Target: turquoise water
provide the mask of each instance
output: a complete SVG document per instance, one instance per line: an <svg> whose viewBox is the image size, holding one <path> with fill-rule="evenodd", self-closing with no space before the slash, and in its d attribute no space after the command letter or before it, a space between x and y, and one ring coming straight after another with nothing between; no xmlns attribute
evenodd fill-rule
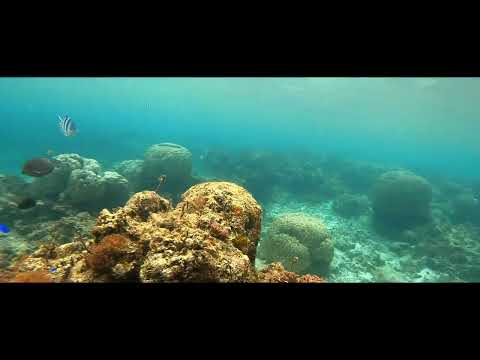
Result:
<svg viewBox="0 0 480 360"><path fill-rule="evenodd" d="M219 178L238 183L251 192L265 210L261 245L276 218L286 213L300 212L321 220L331 233L336 250L328 275L312 265L309 271L318 273L332 281L480 281L480 188L480 79L474 78L0 78L0 117L2 140L0 144L0 175L21 176L21 168L26 160L47 155L49 151L59 154L74 154L97 160L106 171L125 160L143 159L147 149L154 144L167 143L178 144L191 151L194 180L189 179L167 194L177 201L187 185ZM374 223L377 210L372 190L382 174L397 169L406 170L429 181L433 195L427 211L434 215L419 225L405 225L410 215L404 214L384 222L393 229L379 229ZM19 245L6 253L21 253L25 247L33 252L35 239L28 236L28 222L34 224L41 219L28 212L13 213L8 209L9 194L0 194L0 219L12 227ZM64 198L29 192L39 200L65 201L76 211L88 211L93 218L103 206L111 208L123 205L124 198L88 206ZM69 114L80 132L76 137L64 137L59 128L57 115ZM136 184L129 178L130 193L153 188L151 180ZM356 204L359 215L340 214L349 200ZM266 254L259 262L265 263L272 254ZM49 219L55 215L46 211L42 215ZM15 228L18 218L21 226L17 235ZM365 260L360 264L355 263L360 255ZM437 243L436 230L443 240ZM456 256L449 257L453 248Z"/></svg>
<svg viewBox="0 0 480 360"><path fill-rule="evenodd" d="M394 163L447 175L466 177L479 176L478 160L480 155L478 111L480 80L472 78L194 78L1 78L0 83L0 114L2 121L2 139L1 170L18 174L19 164L34 155L43 154L50 149L58 153L76 152L108 162L141 156L147 145L165 141L183 144L191 149L220 145L229 148L257 148L291 151L303 148L318 152L338 152L353 158ZM57 114L68 113L76 122L81 132L77 138L63 138L57 130Z"/></svg>

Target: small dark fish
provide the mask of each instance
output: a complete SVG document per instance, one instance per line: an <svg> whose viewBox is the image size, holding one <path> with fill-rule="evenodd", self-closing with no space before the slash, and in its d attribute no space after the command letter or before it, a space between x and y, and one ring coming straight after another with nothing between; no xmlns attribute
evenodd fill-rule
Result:
<svg viewBox="0 0 480 360"><path fill-rule="evenodd" d="M58 116L59 120L59 126L64 136L70 137L73 136L77 135L78 131L75 124L71 118L67 115L63 116Z"/></svg>
<svg viewBox="0 0 480 360"><path fill-rule="evenodd" d="M11 231L9 227L7 225L1 224L0 225L0 233L7 234Z"/></svg>
<svg viewBox="0 0 480 360"><path fill-rule="evenodd" d="M52 267L51 266L49 270L51 273L55 273L57 270L57 268L53 266Z"/></svg>
<svg viewBox="0 0 480 360"><path fill-rule="evenodd" d="M155 192L158 192L162 184L163 185L166 181L167 176L165 175L160 175L162 176L158 177L158 184L155 190Z"/></svg>
<svg viewBox="0 0 480 360"><path fill-rule="evenodd" d="M22 174L34 177L41 177L50 174L54 169L54 164L47 158L34 158L24 163L22 170Z"/></svg>
<svg viewBox="0 0 480 360"><path fill-rule="evenodd" d="M18 208L21 209L28 209L32 208L36 206L36 200L32 198L27 197L20 200L17 204Z"/></svg>

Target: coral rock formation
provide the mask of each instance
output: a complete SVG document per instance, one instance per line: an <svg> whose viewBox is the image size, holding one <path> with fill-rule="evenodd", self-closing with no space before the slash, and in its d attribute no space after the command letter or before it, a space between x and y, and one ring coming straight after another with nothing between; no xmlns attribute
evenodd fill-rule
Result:
<svg viewBox="0 0 480 360"><path fill-rule="evenodd" d="M49 276L56 282L97 282L120 281L161 282L322 282L321 278L313 276L300 276L287 272L280 266L271 266L258 274L254 269L255 251L260 235L262 210L255 200L246 190L235 184L223 182L211 182L194 186L184 194L180 203L173 210L170 202L151 190L134 194L124 207L111 211L105 209L100 214L92 231L95 239L78 239L74 242L51 248L43 246L17 264L17 272L43 272L51 269Z"/></svg>
<svg viewBox="0 0 480 360"><path fill-rule="evenodd" d="M259 249L259 256L269 262L280 262L287 270L302 273L309 271L313 271L322 274L327 273L334 254L333 242L323 223L319 219L300 213L288 213L274 219L267 232L266 238L261 243Z"/></svg>
<svg viewBox="0 0 480 360"><path fill-rule="evenodd" d="M192 155L190 151L184 147L176 144L168 143L162 143L151 146L146 152L144 160L142 177L146 188L154 188L158 183L159 176L163 175L167 175L167 181L165 185L165 191L173 193L186 190L186 185L190 180L192 169Z"/></svg>
<svg viewBox="0 0 480 360"><path fill-rule="evenodd" d="M61 196L62 200L80 209L93 209L98 210L101 208L118 206L124 203L128 197L129 192L128 187L128 181L122 176L115 172L107 171L99 175L90 170L80 169L72 170L66 189Z"/></svg>
<svg viewBox="0 0 480 360"><path fill-rule="evenodd" d="M53 172L45 177L37 178L30 184L29 191L30 195L37 199L60 199L64 203L82 210L100 210L101 208L118 206L122 204L128 199L129 191L128 180L116 172L109 171L103 172L100 164L96 160L92 159L84 158L77 154L62 154L53 158L55 165Z"/></svg>
<svg viewBox="0 0 480 360"><path fill-rule="evenodd" d="M380 176L377 180L373 188L372 195L372 205L374 213L374 219L376 224L391 229L404 229L428 222L431 218L431 212L432 188L429 182L425 179L410 172L401 170L396 170L387 172Z"/></svg>
<svg viewBox="0 0 480 360"><path fill-rule="evenodd" d="M31 186L31 195L42 198L46 197L49 198L55 198L66 189L69 177L73 170L82 169L84 165L84 160L79 154L62 154L52 158L54 159L55 167L53 171L48 175L34 180Z"/></svg>
<svg viewBox="0 0 480 360"><path fill-rule="evenodd" d="M113 168L115 171L125 177L128 181L129 186L129 190L133 192L137 192L142 190L142 182L143 166L144 160L127 160L116 164Z"/></svg>

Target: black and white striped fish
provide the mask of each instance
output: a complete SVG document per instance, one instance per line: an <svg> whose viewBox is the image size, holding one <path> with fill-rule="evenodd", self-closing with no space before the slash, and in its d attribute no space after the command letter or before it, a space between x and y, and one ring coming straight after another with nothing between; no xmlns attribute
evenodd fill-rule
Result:
<svg viewBox="0 0 480 360"><path fill-rule="evenodd" d="M73 136L75 136L78 132L78 131L75 124L72 120L68 115L66 115L62 117L58 115L59 121L59 126L63 134L68 137Z"/></svg>

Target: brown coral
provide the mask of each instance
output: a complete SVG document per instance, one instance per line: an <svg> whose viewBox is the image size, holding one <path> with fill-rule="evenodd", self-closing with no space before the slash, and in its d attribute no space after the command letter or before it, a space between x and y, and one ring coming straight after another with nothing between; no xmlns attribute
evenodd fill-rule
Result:
<svg viewBox="0 0 480 360"><path fill-rule="evenodd" d="M114 234L106 236L99 244L90 247L90 253L86 257L86 262L89 267L95 271L100 273L103 272L107 272L116 265L124 250L128 244L129 240L121 235Z"/></svg>

